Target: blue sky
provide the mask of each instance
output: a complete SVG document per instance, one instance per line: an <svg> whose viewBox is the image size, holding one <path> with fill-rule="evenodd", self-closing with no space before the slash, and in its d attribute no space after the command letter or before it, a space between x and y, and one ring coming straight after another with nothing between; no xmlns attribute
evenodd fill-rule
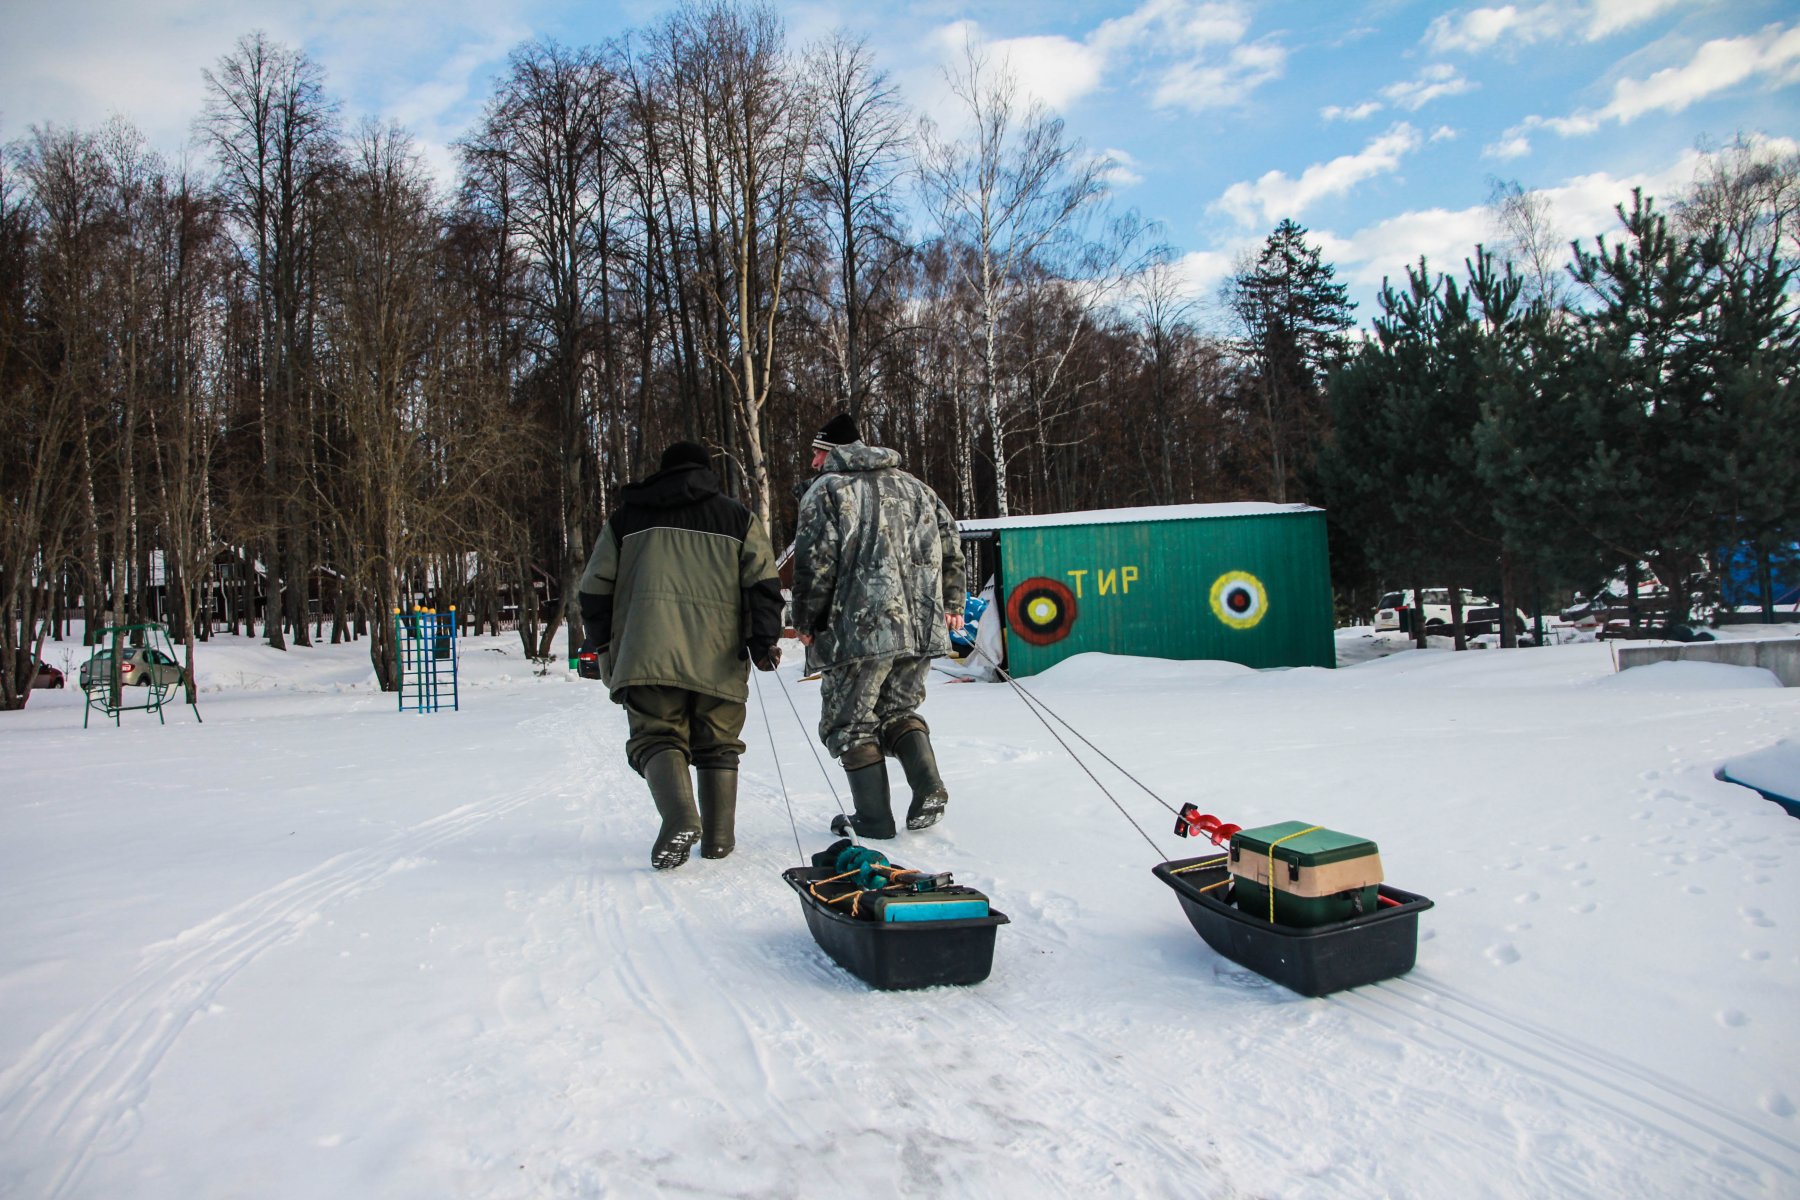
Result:
<svg viewBox="0 0 1800 1200"><path fill-rule="evenodd" d="M1369 317L1380 281L1421 256L1449 268L1493 232L1484 206L1495 177L1543 190L1564 237L1590 236L1611 227L1611 209L1635 184L1668 196L1693 178L1697 143L1746 133L1793 145L1800 136L1800 10L1775 0L1515 0L1508 4L1447 4L1412 0L1128 3L922 0L915 3L779 3L796 45L837 27L865 36L915 109L949 120L942 69L972 36L1010 64L1021 84L1064 116L1070 134L1116 160L1114 202L1162 223L1196 295L1210 297L1237 257L1287 216L1309 227ZM170 157L179 156L203 98L201 72L253 27L310 51L351 118L374 114L406 124L439 171L449 171L450 145L473 121L510 49L532 36L589 44L654 24L671 5L655 0L589 4L562 0L441 0L435 3L252 3L247 0L9 0L0 50L0 140L46 122L91 126L122 112Z"/></svg>

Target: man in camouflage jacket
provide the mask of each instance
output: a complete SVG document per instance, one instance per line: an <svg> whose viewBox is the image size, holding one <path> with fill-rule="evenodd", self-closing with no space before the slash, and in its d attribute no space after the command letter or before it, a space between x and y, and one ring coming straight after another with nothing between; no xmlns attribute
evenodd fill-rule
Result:
<svg viewBox="0 0 1800 1200"><path fill-rule="evenodd" d="M768 672L778 664L782 599L765 526L743 505L723 495L704 446L680 441L664 451L659 472L622 490L620 506L605 523L578 588L587 641L582 650L583 674L605 679L612 699L626 708L629 723L628 760L648 783L663 823L652 849L652 865L661 870L682 865L697 840L704 858L723 858L733 850L737 768L746 713L748 660ZM698 779L698 813L689 768L691 763Z"/></svg>
<svg viewBox="0 0 1800 1200"><path fill-rule="evenodd" d="M948 509L928 486L901 469L897 452L864 444L851 417L842 413L823 428L814 440L814 469L822 472L801 500L795 543L790 621L823 673L820 737L848 773L856 814L849 823L864 838L892 838L895 831L884 753L899 758L913 794L905 823L914 830L936 823L948 802L924 720L918 715L932 658L950 654L949 630L961 627L964 599L964 567L957 527Z"/></svg>

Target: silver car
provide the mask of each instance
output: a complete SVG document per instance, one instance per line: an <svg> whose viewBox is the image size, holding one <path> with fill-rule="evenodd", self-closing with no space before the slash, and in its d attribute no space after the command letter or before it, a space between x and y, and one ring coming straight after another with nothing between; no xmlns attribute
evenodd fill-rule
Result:
<svg viewBox="0 0 1800 1200"><path fill-rule="evenodd" d="M180 686L185 678L182 666L159 650L149 647L126 647L121 652L119 670L121 684L127 686L155 686L163 690ZM107 649L95 653L79 670L79 682L82 689L89 691L110 687L114 651Z"/></svg>

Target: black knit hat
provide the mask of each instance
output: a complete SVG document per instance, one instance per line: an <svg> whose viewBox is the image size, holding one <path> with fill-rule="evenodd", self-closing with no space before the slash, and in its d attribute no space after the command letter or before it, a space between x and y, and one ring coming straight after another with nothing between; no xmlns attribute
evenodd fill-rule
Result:
<svg viewBox="0 0 1800 1200"><path fill-rule="evenodd" d="M664 470L681 465L695 465L711 467L711 457L705 448L697 443L689 441L679 441L670 445L661 456L660 469Z"/></svg>
<svg viewBox="0 0 1800 1200"><path fill-rule="evenodd" d="M861 434L851 416L846 413L839 413L824 425L815 436L812 442L813 448L827 450L861 440Z"/></svg>

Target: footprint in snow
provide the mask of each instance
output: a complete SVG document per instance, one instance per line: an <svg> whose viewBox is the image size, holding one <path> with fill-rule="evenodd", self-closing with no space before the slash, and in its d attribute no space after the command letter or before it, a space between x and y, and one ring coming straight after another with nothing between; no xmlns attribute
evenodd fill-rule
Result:
<svg viewBox="0 0 1800 1200"><path fill-rule="evenodd" d="M1270 980L1254 972L1233 966L1219 964L1214 967L1215 980L1225 984L1254 989L1265 989L1271 986Z"/></svg>
<svg viewBox="0 0 1800 1200"><path fill-rule="evenodd" d="M1759 927L1768 928L1774 927L1775 923L1771 920L1758 908L1740 908L1740 913L1749 924Z"/></svg>
<svg viewBox="0 0 1800 1200"><path fill-rule="evenodd" d="M1502 943L1491 947L1486 952L1486 956L1497 965L1511 965L1520 961L1521 955L1511 943Z"/></svg>
<svg viewBox="0 0 1800 1200"><path fill-rule="evenodd" d="M1716 1019L1720 1025L1729 1028L1738 1028L1746 1025L1750 1022L1748 1016L1740 1010L1730 1008L1719 1011L1716 1015Z"/></svg>
<svg viewBox="0 0 1800 1200"><path fill-rule="evenodd" d="M1771 1115L1783 1118L1792 1118L1796 1112L1796 1106L1783 1092L1773 1091L1764 1095L1761 1101L1761 1107Z"/></svg>

